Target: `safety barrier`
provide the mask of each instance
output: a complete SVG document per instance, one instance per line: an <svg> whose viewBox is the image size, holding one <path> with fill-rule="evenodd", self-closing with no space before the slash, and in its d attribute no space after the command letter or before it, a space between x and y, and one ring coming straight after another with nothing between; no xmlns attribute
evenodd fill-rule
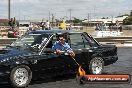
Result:
<svg viewBox="0 0 132 88"><path fill-rule="evenodd" d="M17 39L18 38L0 38L0 46L5 46L9 45Z"/></svg>
<svg viewBox="0 0 132 88"><path fill-rule="evenodd" d="M112 42L116 43L114 42L123 44L126 43L132 43L132 36L128 37L108 37L98 38L94 38L99 42L108 42L106 43L110 42L108 43L114 43ZM4 46L9 45L17 39L18 38L0 38L0 46Z"/></svg>
<svg viewBox="0 0 132 88"><path fill-rule="evenodd" d="M99 42L114 42L121 43L122 44L127 42L132 43L132 36L128 36L130 37L108 37L98 38L94 38Z"/></svg>

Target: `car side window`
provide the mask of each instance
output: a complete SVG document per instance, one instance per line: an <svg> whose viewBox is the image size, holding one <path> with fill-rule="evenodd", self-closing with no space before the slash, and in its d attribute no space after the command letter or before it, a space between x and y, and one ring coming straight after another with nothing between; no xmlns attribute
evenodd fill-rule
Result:
<svg viewBox="0 0 132 88"><path fill-rule="evenodd" d="M82 34L70 34L70 38L71 48L74 49L80 49L84 48L84 42L82 36Z"/></svg>
<svg viewBox="0 0 132 88"><path fill-rule="evenodd" d="M52 38L48 43L43 51L43 53L52 53L52 47L54 43L55 43L57 39L56 36L53 36Z"/></svg>
<svg viewBox="0 0 132 88"><path fill-rule="evenodd" d="M86 40L86 39L83 35L83 39L85 48L90 48L90 45L88 40Z"/></svg>
<svg viewBox="0 0 132 88"><path fill-rule="evenodd" d="M55 36L53 36L53 37L49 42L46 47L47 48L51 48L52 50L52 47L55 41L57 40Z"/></svg>
<svg viewBox="0 0 132 88"><path fill-rule="evenodd" d="M39 50L41 48L42 48L47 41L48 39L48 35L44 34L46 35L39 35L34 37L34 41L31 45L31 46L38 45Z"/></svg>
<svg viewBox="0 0 132 88"><path fill-rule="evenodd" d="M83 34L85 38L88 42L90 45L91 46L93 47L98 46L98 43L94 40L92 36L88 36L88 34L87 33L83 33Z"/></svg>

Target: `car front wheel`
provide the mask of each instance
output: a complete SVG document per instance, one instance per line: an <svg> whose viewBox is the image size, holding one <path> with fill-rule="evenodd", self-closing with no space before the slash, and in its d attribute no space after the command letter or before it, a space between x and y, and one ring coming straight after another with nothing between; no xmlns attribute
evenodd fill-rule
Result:
<svg viewBox="0 0 132 88"><path fill-rule="evenodd" d="M92 74L102 74L103 69L104 65L104 62L102 58L100 57L95 57L90 61L89 66L89 72Z"/></svg>
<svg viewBox="0 0 132 88"><path fill-rule="evenodd" d="M10 80L12 85L15 87L20 88L24 88L24 87L28 86L32 78L32 73L29 67L24 65L20 65L22 66L18 66L12 69L10 76Z"/></svg>

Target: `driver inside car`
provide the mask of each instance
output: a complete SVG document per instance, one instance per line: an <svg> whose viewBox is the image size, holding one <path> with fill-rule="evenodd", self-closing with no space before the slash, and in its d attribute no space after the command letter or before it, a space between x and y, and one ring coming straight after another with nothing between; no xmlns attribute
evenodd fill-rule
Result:
<svg viewBox="0 0 132 88"><path fill-rule="evenodd" d="M75 57L75 53L73 51L70 47L68 43L66 43L65 39L64 34L60 34L62 35L58 35L58 41L55 42L52 47L52 50L54 50L56 54L60 55L60 53L61 55L63 51L67 52L70 56Z"/></svg>

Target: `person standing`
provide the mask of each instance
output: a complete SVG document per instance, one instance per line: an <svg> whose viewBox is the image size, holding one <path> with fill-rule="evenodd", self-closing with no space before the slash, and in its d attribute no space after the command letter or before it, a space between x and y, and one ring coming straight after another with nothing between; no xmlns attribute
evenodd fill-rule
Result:
<svg viewBox="0 0 132 88"><path fill-rule="evenodd" d="M10 30L13 30L13 19L12 17L9 21L9 23L8 23L10 27Z"/></svg>
<svg viewBox="0 0 132 88"><path fill-rule="evenodd" d="M27 31L32 31L33 29L33 24L30 22L29 26L29 30Z"/></svg>
<svg viewBox="0 0 132 88"><path fill-rule="evenodd" d="M42 28L43 31L45 28L45 23L42 18L42 23L41 21L40 25Z"/></svg>
<svg viewBox="0 0 132 88"><path fill-rule="evenodd" d="M16 18L14 16L13 21L13 26L15 29L16 25Z"/></svg>
<svg viewBox="0 0 132 88"><path fill-rule="evenodd" d="M62 30L66 30L66 24L64 20L60 23L60 27Z"/></svg>
<svg viewBox="0 0 132 88"><path fill-rule="evenodd" d="M45 30L49 30L50 28L50 22L47 20L45 24Z"/></svg>

